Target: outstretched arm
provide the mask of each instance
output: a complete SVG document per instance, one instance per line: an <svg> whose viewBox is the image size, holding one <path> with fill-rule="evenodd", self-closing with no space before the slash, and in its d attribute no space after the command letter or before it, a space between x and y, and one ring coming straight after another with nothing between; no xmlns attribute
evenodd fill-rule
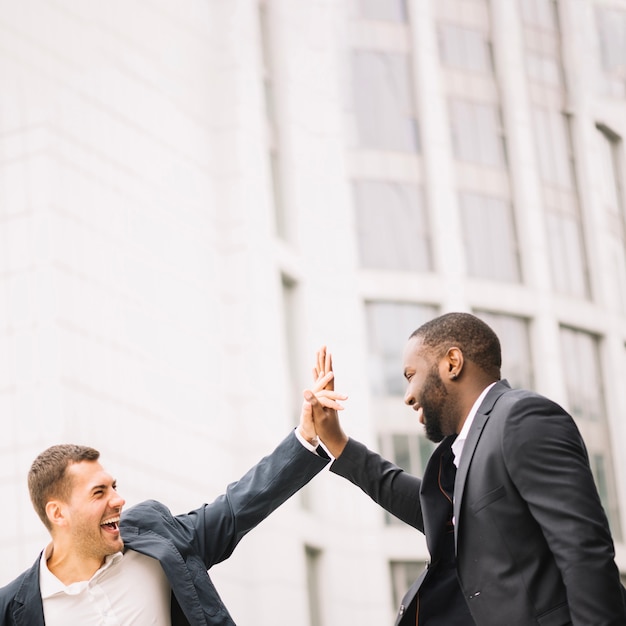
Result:
<svg viewBox="0 0 626 626"><path fill-rule="evenodd" d="M339 421L337 411L341 406L334 406L328 395L333 392L334 377L318 392L304 390L305 402L309 404L315 428L319 437L335 459L330 468L332 472L345 478L360 488L382 507L403 521L423 532L423 523L419 495L421 480L369 450L362 444L348 437L343 430ZM317 352L317 362L312 374L316 382L323 380L328 373L332 373L332 358L324 346Z"/></svg>

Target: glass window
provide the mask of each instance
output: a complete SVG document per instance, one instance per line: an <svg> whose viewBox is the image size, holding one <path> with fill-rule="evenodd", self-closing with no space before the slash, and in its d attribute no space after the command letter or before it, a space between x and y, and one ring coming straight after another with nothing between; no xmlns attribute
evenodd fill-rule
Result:
<svg viewBox="0 0 626 626"><path fill-rule="evenodd" d="M410 334L424 323L437 315L437 309L433 306L408 303L386 302L366 302L365 309L369 348L369 369L372 393L381 396L404 396L405 383L402 370L402 356Z"/></svg>
<svg viewBox="0 0 626 626"><path fill-rule="evenodd" d="M563 364L567 388L569 410L574 418L595 421L601 421L605 414L604 398L597 337L589 333L565 327L561 327L561 342L563 354Z"/></svg>
<svg viewBox="0 0 626 626"><path fill-rule="evenodd" d="M422 476L435 446L423 434L385 432L380 435L380 448L382 456L390 460L399 467L416 476ZM399 519L385 511L385 524L390 525L402 523Z"/></svg>
<svg viewBox="0 0 626 626"><path fill-rule="evenodd" d="M520 4L523 22L527 25L549 31L558 31L557 7L555 0L520 0Z"/></svg>
<svg viewBox="0 0 626 626"><path fill-rule="evenodd" d="M289 376L287 393L289 397L288 405L293 416L293 420L296 425L299 421L301 402L301 395L299 371L297 358L298 352L297 311L297 301L298 289L295 281L283 274L281 277L282 291L283 325L287 367L287 372Z"/></svg>
<svg viewBox="0 0 626 626"><path fill-rule="evenodd" d="M588 297L588 283L584 248L579 219L577 215L548 208L546 216L547 231L553 283L555 288L558 292L583 298Z"/></svg>
<svg viewBox="0 0 626 626"><path fill-rule="evenodd" d="M626 12L603 7L597 9L597 24L600 53L600 62L604 71L603 75L605 92L612 96L621 97L626 97Z"/></svg>
<svg viewBox="0 0 626 626"><path fill-rule="evenodd" d="M563 113L535 107L533 111L533 117L535 128L535 137L541 177L544 182L568 189L573 189L572 160L572 154L569 130L569 119Z"/></svg>
<svg viewBox="0 0 626 626"><path fill-rule="evenodd" d="M418 150L417 128L411 89L412 81L408 56L403 54L367 51L355 51L353 57L354 108L356 117L359 147L367 149L385 150L414 153Z"/></svg>
<svg viewBox="0 0 626 626"><path fill-rule="evenodd" d="M585 440L596 485L615 538L621 541L622 533L618 502L616 495L611 451L611 435L607 418L604 398L603 379L600 363L600 342L598 337L590 333L566 327L561 327L562 359L566 381L569 411L578 423Z"/></svg>
<svg viewBox="0 0 626 626"><path fill-rule="evenodd" d="M516 231L511 207L509 203L501 199L473 193L460 193L460 205L463 222L468 271L471 276L515 282L519 281L520 277Z"/></svg>
<svg viewBox="0 0 626 626"><path fill-rule="evenodd" d="M607 468L608 462L606 455L600 453L591 454L591 466L602 504L604 508L615 540L620 541L622 537L619 510L617 500L614 496L611 486L610 474Z"/></svg>
<svg viewBox="0 0 626 626"><path fill-rule="evenodd" d="M612 73L626 70L626 12L607 8L598 8L597 17L602 64L604 69Z"/></svg>
<svg viewBox="0 0 626 626"><path fill-rule="evenodd" d="M533 371L530 347L529 328L528 320L520 317L504 314L498 314L478 309L475 314L487 323L496 333L500 339L502 354L502 377L507 379L513 388L533 389Z"/></svg>
<svg viewBox="0 0 626 626"><path fill-rule="evenodd" d="M451 101L451 119L453 144L455 156L460 160L481 165L494 166L505 166L504 138L497 106L455 99Z"/></svg>
<svg viewBox="0 0 626 626"><path fill-rule="evenodd" d="M439 24L439 38L441 58L444 64L454 68L483 72L491 72L491 64L490 45L486 33L481 31L451 24Z"/></svg>
<svg viewBox="0 0 626 626"><path fill-rule="evenodd" d="M363 268L409 271L429 271L431 267L431 256L429 232L422 191L414 185L367 181L359 181L354 183L354 195L359 249L361 264Z"/></svg>
<svg viewBox="0 0 626 626"><path fill-rule="evenodd" d="M406 4L406 0L359 0L359 4L360 16L366 19L388 21L402 23L407 22L408 18Z"/></svg>
<svg viewBox="0 0 626 626"><path fill-rule="evenodd" d="M559 60L548 56L527 52L526 55L526 67L528 76L532 81L553 87L560 87L562 82Z"/></svg>
<svg viewBox="0 0 626 626"><path fill-rule="evenodd" d="M426 561L390 561L390 572L392 587L392 600L395 608L399 607L404 596L412 584L421 574L427 565Z"/></svg>
<svg viewBox="0 0 626 626"><path fill-rule="evenodd" d="M322 554L320 550L309 546L305 546L305 554L309 615L309 622L310 626L323 626L322 610L323 604L323 599L321 593L321 562Z"/></svg>
<svg viewBox="0 0 626 626"><path fill-rule="evenodd" d="M618 299L618 304L622 311L626 311L626 213L624 206L622 175L623 168L622 157L622 140L606 128L598 127L598 148L600 157L598 161L596 171L598 195L606 213L608 232L608 242L611 265L614 269L615 293Z"/></svg>

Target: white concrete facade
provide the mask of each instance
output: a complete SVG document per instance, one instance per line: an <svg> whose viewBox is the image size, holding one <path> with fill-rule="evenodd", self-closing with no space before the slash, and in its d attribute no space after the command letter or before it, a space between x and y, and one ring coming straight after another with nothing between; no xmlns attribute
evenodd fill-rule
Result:
<svg viewBox="0 0 626 626"><path fill-rule="evenodd" d="M613 228L601 203L602 164L597 125L619 140L626 137L626 96L601 84L598 8L626 14L626 0L560 0L558 6L568 113L590 288L589 298L556 293L550 275L550 240L543 207L544 195L533 134L531 90L525 76L524 39L519 3L512 0L408 0L405 24L363 17L369 0L265 0L265 29L257 0L149 0L98 2L91 0L21 0L0 6L0 417L0 494L6 510L0 544L0 587L31 564L48 539L28 500L25 475L35 455L53 442L70 441L96 446L129 504L156 497L178 514L211 500L290 431L316 348L326 343L334 354L338 388L350 395L342 419L348 433L379 450L381 431L419 431L401 397L372 397L366 303L382 301L428 305L440 310L483 310L527 319L534 387L568 407L560 328L575 328L597 338L607 433L598 434L608 456L612 495L626 539L626 396L623 380L626 369L626 284L613 254ZM385 522L383 513L353 486L326 472L245 538L230 560L210 572L235 621L242 626L390 625L395 614L389 562L426 560L423 538L413 529ZM361 267L353 182L376 179L418 185L424 192L432 249L432 269L420 272ZM420 146L414 155L363 149L356 129L351 56L359 48L408 55ZM506 197L514 210L522 279L495 281L469 275L457 191L465 187ZM501 173L458 163L451 140L449 99L482 80L479 97L500 104L507 162ZM453 18L490 31L494 76L485 80L442 70L437 25ZM626 206L625 142L617 141L617 179L622 212ZM626 543L617 542L619 568L626 573ZM420 324L398 329L406 337ZM263 81L271 85L271 110Z"/></svg>

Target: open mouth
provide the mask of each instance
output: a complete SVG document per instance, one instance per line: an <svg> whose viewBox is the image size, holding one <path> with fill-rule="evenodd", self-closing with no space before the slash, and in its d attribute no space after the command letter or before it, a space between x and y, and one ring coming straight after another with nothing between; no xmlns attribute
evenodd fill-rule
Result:
<svg viewBox="0 0 626 626"><path fill-rule="evenodd" d="M119 531L119 526L120 516L109 518L103 521L100 526L107 532L115 533Z"/></svg>

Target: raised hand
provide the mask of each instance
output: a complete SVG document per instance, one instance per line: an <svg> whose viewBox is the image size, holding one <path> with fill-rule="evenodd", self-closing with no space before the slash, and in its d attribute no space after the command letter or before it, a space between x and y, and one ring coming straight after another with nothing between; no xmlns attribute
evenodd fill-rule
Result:
<svg viewBox="0 0 626 626"><path fill-rule="evenodd" d="M334 374L332 370L332 362L329 354L327 358L325 347L316 353L317 364L313 371L314 382L310 392L316 396L321 404L329 410L337 411L343 410L343 406L337 401L347 399L347 396L338 393L334 391ZM301 416L299 430L302 436L313 445L318 445L318 437L313 419L313 415L311 403L305 400L302 406ZM320 357L322 350L325 353Z"/></svg>
<svg viewBox="0 0 626 626"><path fill-rule="evenodd" d="M348 437L343 431L340 424L337 411L344 408L337 400L344 400L348 397L334 392L334 376L328 377L332 372L332 357L324 345L316 354L316 364L313 370L314 384L312 388L304 391L305 402L303 406L303 412L311 416L316 433L333 456L336 458L340 455L348 441Z"/></svg>

